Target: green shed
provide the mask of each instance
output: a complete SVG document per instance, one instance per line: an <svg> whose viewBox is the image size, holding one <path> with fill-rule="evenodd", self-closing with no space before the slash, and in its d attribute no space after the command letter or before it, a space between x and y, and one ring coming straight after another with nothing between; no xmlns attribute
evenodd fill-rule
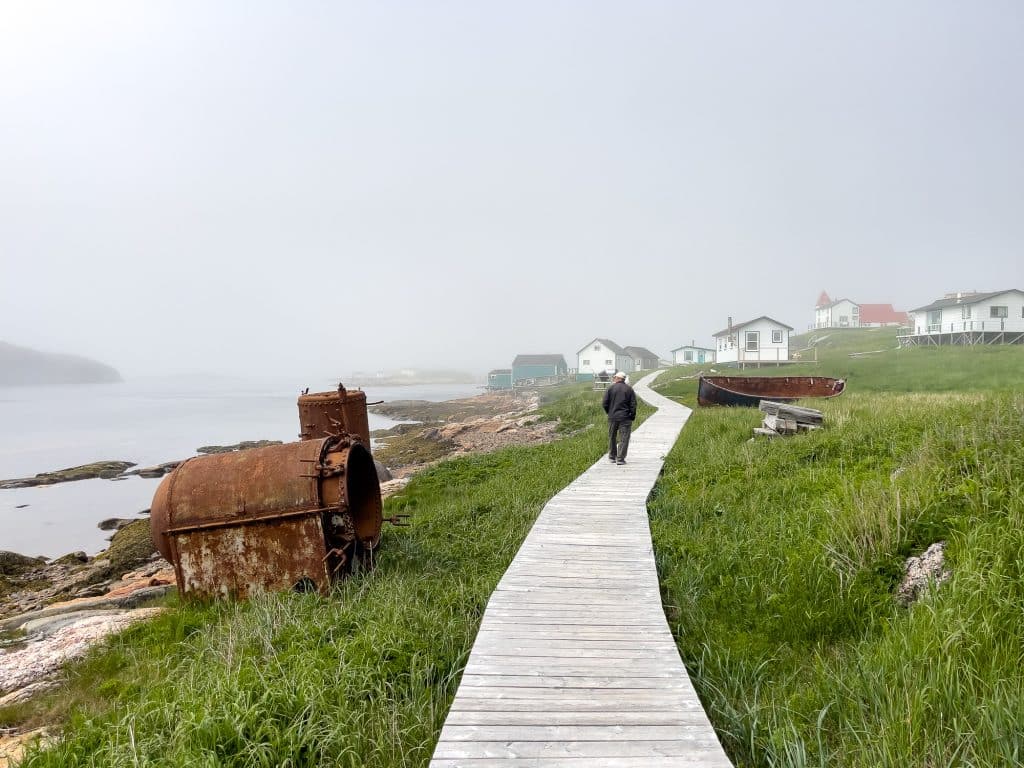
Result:
<svg viewBox="0 0 1024 768"><path fill-rule="evenodd" d="M512 369L494 369L488 373L487 389L494 390L512 389Z"/></svg>
<svg viewBox="0 0 1024 768"><path fill-rule="evenodd" d="M567 375L568 367L562 354L547 354L545 355L517 355L512 364L512 380L513 384L528 380L545 379Z"/></svg>

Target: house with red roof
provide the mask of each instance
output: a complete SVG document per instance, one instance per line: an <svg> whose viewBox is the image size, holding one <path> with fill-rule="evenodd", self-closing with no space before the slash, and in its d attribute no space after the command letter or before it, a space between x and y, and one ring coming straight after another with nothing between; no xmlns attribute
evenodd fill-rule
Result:
<svg viewBox="0 0 1024 768"><path fill-rule="evenodd" d="M848 328L863 327L904 326L908 324L908 316L906 312L895 310L892 304L860 304L846 298L835 300L830 299L826 291L822 291L816 303L814 328Z"/></svg>

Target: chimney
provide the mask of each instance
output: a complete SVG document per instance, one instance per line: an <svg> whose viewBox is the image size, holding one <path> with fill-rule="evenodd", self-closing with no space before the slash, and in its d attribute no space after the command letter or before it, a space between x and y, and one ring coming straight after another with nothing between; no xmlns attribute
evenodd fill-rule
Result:
<svg viewBox="0 0 1024 768"><path fill-rule="evenodd" d="M733 320L731 316L728 317L728 322L727 326L730 331L731 331L733 324Z"/></svg>

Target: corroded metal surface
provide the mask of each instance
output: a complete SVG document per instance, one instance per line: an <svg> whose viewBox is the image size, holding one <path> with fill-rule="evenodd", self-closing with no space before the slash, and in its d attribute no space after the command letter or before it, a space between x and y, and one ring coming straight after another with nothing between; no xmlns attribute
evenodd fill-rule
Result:
<svg viewBox="0 0 1024 768"><path fill-rule="evenodd" d="M341 383L336 391L301 394L298 399L298 406L300 426L300 439L309 440L345 433L358 437L366 446L370 446L370 438L367 411L366 394L359 390L347 390Z"/></svg>
<svg viewBox="0 0 1024 768"><path fill-rule="evenodd" d="M189 459L163 480L154 497L151 516L154 544L175 566L180 591L197 596L246 596L254 591L295 588L327 590L332 580L348 572L361 552L373 550L379 541L382 521L380 490L372 457L362 443L346 435Z"/></svg>

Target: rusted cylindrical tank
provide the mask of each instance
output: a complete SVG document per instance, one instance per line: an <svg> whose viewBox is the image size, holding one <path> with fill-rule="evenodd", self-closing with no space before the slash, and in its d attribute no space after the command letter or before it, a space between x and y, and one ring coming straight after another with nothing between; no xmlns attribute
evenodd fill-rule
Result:
<svg viewBox="0 0 1024 768"><path fill-rule="evenodd" d="M348 390L340 383L336 391L303 394L298 397L298 406L300 426L300 439L305 440L315 439L345 433L359 437L367 447L371 446L368 421L366 397L365 393L359 390Z"/></svg>
<svg viewBox="0 0 1024 768"><path fill-rule="evenodd" d="M181 593L204 597L244 597L255 591L314 587L325 593L334 579L348 572L360 555L376 547L381 535L382 515L380 488L371 454L362 443L346 435L189 459L164 478L157 490L150 510L154 545L175 567Z"/></svg>

